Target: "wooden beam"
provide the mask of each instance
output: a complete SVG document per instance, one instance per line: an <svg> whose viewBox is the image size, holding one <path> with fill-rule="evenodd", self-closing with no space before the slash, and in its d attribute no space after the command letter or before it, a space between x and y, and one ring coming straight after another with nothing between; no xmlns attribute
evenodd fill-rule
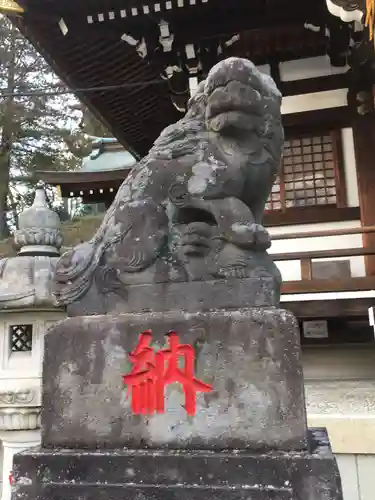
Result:
<svg viewBox="0 0 375 500"><path fill-rule="evenodd" d="M285 128L286 138L295 136L297 134L302 134L317 130L317 126L322 131L327 131L339 128L344 128L352 125L354 115L354 111L348 106L340 106L340 107L293 113L283 115L282 120Z"/></svg>
<svg viewBox="0 0 375 500"><path fill-rule="evenodd" d="M69 186L82 184L83 186L86 185L98 183L109 183L113 182L115 184L121 185L122 181L125 180L132 168L123 168L125 169L120 169L100 171L84 171L80 170L76 171L36 171L36 177L51 185L65 185Z"/></svg>
<svg viewBox="0 0 375 500"><path fill-rule="evenodd" d="M340 228L338 229L333 229L317 231L308 231L293 233L284 233L272 235L272 241L280 240L293 239L318 238L322 237L341 236L345 236L357 234L375 233L375 226L363 226L361 227L356 227L345 229Z"/></svg>
<svg viewBox="0 0 375 500"><path fill-rule="evenodd" d="M282 93L283 95L287 95L282 91L282 83L281 78L279 61L275 59L269 60L270 74L274 81L276 85Z"/></svg>
<svg viewBox="0 0 375 500"><path fill-rule="evenodd" d="M325 319L343 317L368 317L368 308L375 305L375 298L358 298L356 299L317 300L305 301L281 302L280 307L284 309L289 310L299 319Z"/></svg>
<svg viewBox="0 0 375 500"><path fill-rule="evenodd" d="M349 84L349 75L346 73L342 74L337 74L318 77L285 82L281 81L279 84L279 89L284 96L291 96L333 90L344 88L348 88Z"/></svg>
<svg viewBox="0 0 375 500"><path fill-rule="evenodd" d="M312 279L312 265L311 258L302 258L300 263L301 265L301 277L303 281Z"/></svg>
<svg viewBox="0 0 375 500"><path fill-rule="evenodd" d="M371 247L367 248L360 247L358 248L330 249L326 250L312 250L301 252L289 252L273 254L271 258L275 261L287 261L292 260L315 259L326 259L346 257L351 257L369 255L375 255L375 247Z"/></svg>
<svg viewBox="0 0 375 500"><path fill-rule="evenodd" d="M269 227L276 226L292 225L311 224L327 222L335 222L355 220L360 220L360 209L357 207L348 207L338 208L335 206L320 206L314 207L301 207L288 209L284 212L278 211L271 211L264 214L264 224Z"/></svg>
<svg viewBox="0 0 375 500"><path fill-rule="evenodd" d="M375 167L374 163L375 125L375 120L373 115L363 116L356 115L353 124L353 133L356 162L357 177L359 196L361 219L361 224L365 226L375 225ZM366 273L371 276L375 276L375 256L371 256L365 258ZM375 234L363 234L363 242L365 249L375 245Z"/></svg>
<svg viewBox="0 0 375 500"><path fill-rule="evenodd" d="M365 277L361 277L345 279L332 279L290 281L286 281L282 284L281 291L282 294L295 294L320 293L333 292L356 291L362 291L375 290L375 276L369 276Z"/></svg>
<svg viewBox="0 0 375 500"><path fill-rule="evenodd" d="M87 193L84 192L83 197L82 195L82 200L84 204L95 204L104 203L107 210L113 201L116 193L112 193L107 191L103 193L95 193L91 195ZM104 212L103 215L104 217Z"/></svg>
<svg viewBox="0 0 375 500"><path fill-rule="evenodd" d="M224 37L245 31L271 29L276 29L281 26L291 29L302 26L308 19L316 25L322 25L326 22L327 14L325 3L295 2L291 9L287 0L278 9L263 0L257 2L249 1L236 2L228 9L227 0L220 2L197 2L193 5L188 3L182 8L165 9L160 13L144 14L143 6L149 4L151 13L155 2L144 2L138 9L138 16L129 16L122 18L119 14L110 20L107 15L108 10L120 12L121 7L106 9L104 5L98 5L94 11L90 2L80 2L79 7L64 11L64 19L70 30L84 29L86 33L105 34L109 32L116 36L124 32L133 32L144 34L155 26L161 18L172 25L174 33L178 39L179 44L193 43L203 39ZM40 19L40 10L33 5L33 9L28 9L28 20L37 28L42 29L48 19L48 15L55 15L56 9L53 1L45 7L42 23ZM98 14L103 12L106 16L102 22L97 22ZM90 14L96 22L88 24L86 18Z"/></svg>

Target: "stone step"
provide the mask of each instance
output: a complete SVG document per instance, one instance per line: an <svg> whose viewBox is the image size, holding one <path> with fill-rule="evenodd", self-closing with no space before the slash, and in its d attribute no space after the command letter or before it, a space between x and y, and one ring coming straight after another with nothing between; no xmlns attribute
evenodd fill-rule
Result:
<svg viewBox="0 0 375 500"><path fill-rule="evenodd" d="M242 452L223 452L156 450L99 450L95 451L73 450L47 450L41 449L29 450L16 455L14 465L14 480L12 500L71 500L75 498L82 500L118 500L122 499L147 500L171 499L186 500L220 499L242 500L341 500L339 472L334 458L330 450L326 434L322 429L311 431L316 448L313 453L303 452L273 452L262 454Z"/></svg>

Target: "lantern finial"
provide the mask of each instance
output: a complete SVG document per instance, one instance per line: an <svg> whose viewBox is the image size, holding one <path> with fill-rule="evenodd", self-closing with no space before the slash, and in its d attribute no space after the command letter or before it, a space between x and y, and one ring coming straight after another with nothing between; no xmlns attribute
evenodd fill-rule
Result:
<svg viewBox="0 0 375 500"><path fill-rule="evenodd" d="M0 0L0 13L7 14L20 14L24 13L24 8L17 3L16 1L12 0Z"/></svg>

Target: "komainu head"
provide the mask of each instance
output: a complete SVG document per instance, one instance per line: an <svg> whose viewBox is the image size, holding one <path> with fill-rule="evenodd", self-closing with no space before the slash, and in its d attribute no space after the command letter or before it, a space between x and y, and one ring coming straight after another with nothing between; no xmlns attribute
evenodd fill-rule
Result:
<svg viewBox="0 0 375 500"><path fill-rule="evenodd" d="M251 167L251 165L265 163L274 173L278 170L283 147L284 137L281 121L281 95L272 78L262 73L247 59L229 58L215 65L209 73L207 79L199 84L196 94L189 100L187 113L182 119L166 128L155 142L149 154L150 157L171 159L190 154L197 154L201 156L209 149L218 162L223 162L229 167Z"/></svg>

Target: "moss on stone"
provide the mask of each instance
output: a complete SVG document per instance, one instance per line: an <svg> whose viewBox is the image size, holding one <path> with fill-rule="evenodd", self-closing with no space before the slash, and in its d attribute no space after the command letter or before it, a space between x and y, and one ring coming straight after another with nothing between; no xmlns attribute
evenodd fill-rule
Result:
<svg viewBox="0 0 375 500"><path fill-rule="evenodd" d="M103 218L103 214L101 215L81 217L71 221L66 221L61 224L61 229L64 239L64 246L62 250L73 247L81 242L89 240L98 228ZM13 248L13 237L8 238L0 241L0 258L2 258L17 255Z"/></svg>

